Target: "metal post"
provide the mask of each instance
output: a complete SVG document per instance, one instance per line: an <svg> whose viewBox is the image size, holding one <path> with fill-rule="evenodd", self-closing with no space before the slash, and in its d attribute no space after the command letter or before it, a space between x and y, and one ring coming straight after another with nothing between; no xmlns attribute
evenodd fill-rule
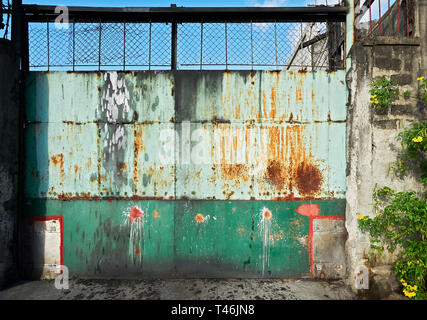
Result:
<svg viewBox="0 0 427 320"><path fill-rule="evenodd" d="M47 64L48 72L50 69L50 45L49 28L49 23L47 20L46 24L47 40Z"/></svg>
<svg viewBox="0 0 427 320"><path fill-rule="evenodd" d="M200 61L200 70L202 70L203 60L203 21L201 24L201 46Z"/></svg>
<svg viewBox="0 0 427 320"><path fill-rule="evenodd" d="M101 38L102 34L101 33L102 28L101 19L99 22L99 49L98 54L99 52L98 57L98 71L100 71L101 61Z"/></svg>
<svg viewBox="0 0 427 320"><path fill-rule="evenodd" d="M148 65L149 69L150 71L151 69L151 40L152 24L150 20L149 29L149 67Z"/></svg>
<svg viewBox="0 0 427 320"><path fill-rule="evenodd" d="M278 60L277 45L277 22L275 22L275 58L276 66L276 70L278 70Z"/></svg>
<svg viewBox="0 0 427 320"><path fill-rule="evenodd" d="M227 39L227 22L225 22L225 61L226 71L228 71L228 56Z"/></svg>
<svg viewBox="0 0 427 320"><path fill-rule="evenodd" d="M75 71L75 21L73 21L73 46L72 51L73 67L73 71Z"/></svg>
<svg viewBox="0 0 427 320"><path fill-rule="evenodd" d="M123 45L123 71L126 71L126 21L124 21L123 24L124 31L123 38L123 42L124 40Z"/></svg>
<svg viewBox="0 0 427 320"><path fill-rule="evenodd" d="M176 70L177 68L177 24L174 20L172 23L172 31L171 50L171 70Z"/></svg>
<svg viewBox="0 0 427 320"><path fill-rule="evenodd" d="M253 25L252 20L250 25L251 27L251 68L253 72Z"/></svg>

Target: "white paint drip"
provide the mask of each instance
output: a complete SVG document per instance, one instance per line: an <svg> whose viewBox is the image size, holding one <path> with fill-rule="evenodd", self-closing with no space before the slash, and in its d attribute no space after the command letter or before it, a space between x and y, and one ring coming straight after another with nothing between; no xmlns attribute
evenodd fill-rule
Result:
<svg viewBox="0 0 427 320"><path fill-rule="evenodd" d="M261 219L259 225L258 225L260 229L263 242L262 265L262 276L264 276L265 271L265 267L270 265L270 240L272 216L271 212L268 208L264 207L260 212Z"/></svg>
<svg viewBox="0 0 427 320"><path fill-rule="evenodd" d="M128 254L132 262L135 262L135 260L139 260L140 265L142 261L142 253L144 245L144 234L145 214L143 210L136 206L132 206L125 209L122 213L123 220L120 227L130 227L129 242ZM132 210L136 210L141 213L141 216L132 216ZM146 211L148 213L148 205ZM137 254L137 249L139 251Z"/></svg>

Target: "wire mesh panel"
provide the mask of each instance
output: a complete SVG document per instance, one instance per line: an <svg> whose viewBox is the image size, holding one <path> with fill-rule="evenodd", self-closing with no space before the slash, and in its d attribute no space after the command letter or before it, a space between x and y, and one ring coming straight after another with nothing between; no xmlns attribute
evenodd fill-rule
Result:
<svg viewBox="0 0 427 320"><path fill-rule="evenodd" d="M101 32L101 26L99 22L93 23L76 23L74 28L75 36L75 49L74 62L75 66L97 67L99 66L100 52L99 40Z"/></svg>
<svg viewBox="0 0 427 320"><path fill-rule="evenodd" d="M125 46L125 27L124 23L105 23L101 25L101 33L100 62L101 66L120 66L123 68L125 52L124 50Z"/></svg>
<svg viewBox="0 0 427 320"><path fill-rule="evenodd" d="M228 23L227 26L227 64L230 69L239 69L238 66L252 66L253 62L252 55L251 23Z"/></svg>
<svg viewBox="0 0 427 320"><path fill-rule="evenodd" d="M274 69L278 68L277 51L277 23L255 23L252 25L253 55L253 60L254 68L256 69L259 67L265 67L265 69Z"/></svg>
<svg viewBox="0 0 427 320"><path fill-rule="evenodd" d="M64 25L63 28L57 28L53 23L49 23L49 61L50 69L56 69L60 70L65 67L73 65L73 24Z"/></svg>
<svg viewBox="0 0 427 320"><path fill-rule="evenodd" d="M226 24L222 23L203 23L203 48L202 57L203 69L226 69L227 52L226 49Z"/></svg>
<svg viewBox="0 0 427 320"><path fill-rule="evenodd" d="M38 23L28 23L29 39L29 62L30 68L33 68L37 70L42 70L47 69L49 64L48 59L48 30L46 24Z"/></svg>
<svg viewBox="0 0 427 320"><path fill-rule="evenodd" d="M150 62L150 53L151 49L150 42L150 31L151 25L148 23L126 23L125 26L125 63L126 69L131 70L135 68L138 69L148 69Z"/></svg>
<svg viewBox="0 0 427 320"><path fill-rule="evenodd" d="M219 23L177 23L176 60L178 69L272 70L291 69L331 69L344 68L344 22L280 22L250 23L223 22ZM172 23L128 23L124 22L108 23L98 21L73 22L59 27L52 22L29 24L29 42L30 68L36 70L169 70L172 66L173 46Z"/></svg>
<svg viewBox="0 0 427 320"><path fill-rule="evenodd" d="M179 39L178 46L178 67L181 69L190 69L201 68L203 61L201 53L203 44L202 41L202 36L203 24L197 23L185 23L178 25L178 35Z"/></svg>
<svg viewBox="0 0 427 320"><path fill-rule="evenodd" d="M152 69L171 69L171 24L163 23L151 23L151 47L150 54L151 58L150 67Z"/></svg>

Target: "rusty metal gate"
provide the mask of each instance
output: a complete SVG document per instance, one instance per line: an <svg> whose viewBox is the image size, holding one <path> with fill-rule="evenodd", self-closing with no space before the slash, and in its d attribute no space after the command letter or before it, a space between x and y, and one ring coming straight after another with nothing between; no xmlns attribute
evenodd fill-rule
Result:
<svg viewBox="0 0 427 320"><path fill-rule="evenodd" d="M159 277L342 277L345 272L344 252L346 101L345 71L341 67L329 68L337 50L325 57L326 68L317 67L312 56L308 68L302 71L300 65L304 63L304 50L324 42L331 46L331 30L328 37L300 33L301 43L287 58L292 62L275 70L194 70L130 71L29 71L26 81L25 173L24 195L25 199L23 242L24 265L28 273L47 276L60 265L65 265L73 275L96 277L114 276Z"/></svg>

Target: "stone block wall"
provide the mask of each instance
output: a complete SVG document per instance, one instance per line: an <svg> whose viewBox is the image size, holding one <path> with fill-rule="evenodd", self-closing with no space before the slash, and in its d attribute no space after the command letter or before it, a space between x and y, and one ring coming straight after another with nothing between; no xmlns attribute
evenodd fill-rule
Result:
<svg viewBox="0 0 427 320"><path fill-rule="evenodd" d="M360 266L368 266L370 283L368 292L358 292L376 298L381 298L395 290L399 290L399 286L395 281L391 266L396 260L398 254L378 254L370 248L369 235L360 231L358 224L357 214L375 217L372 194L376 186L380 188L386 186L399 191L414 190L420 193L426 191L420 182L420 173L417 169L411 170L403 177L393 176L390 165L398 156L402 149L396 135L415 121L427 120L427 105L417 99L419 91L418 77L427 75L426 62L427 36L426 27L427 8L425 0L420 0L417 4L417 32L414 38L398 37L378 37L357 41L350 50L351 68L346 76L349 90L347 133L347 192L346 227L348 234L346 245L346 254L349 267L347 282L357 292L355 283ZM400 97L389 110L380 113L370 106L370 95L371 83L383 75L389 75L401 92L407 90L412 93L410 98Z"/></svg>

